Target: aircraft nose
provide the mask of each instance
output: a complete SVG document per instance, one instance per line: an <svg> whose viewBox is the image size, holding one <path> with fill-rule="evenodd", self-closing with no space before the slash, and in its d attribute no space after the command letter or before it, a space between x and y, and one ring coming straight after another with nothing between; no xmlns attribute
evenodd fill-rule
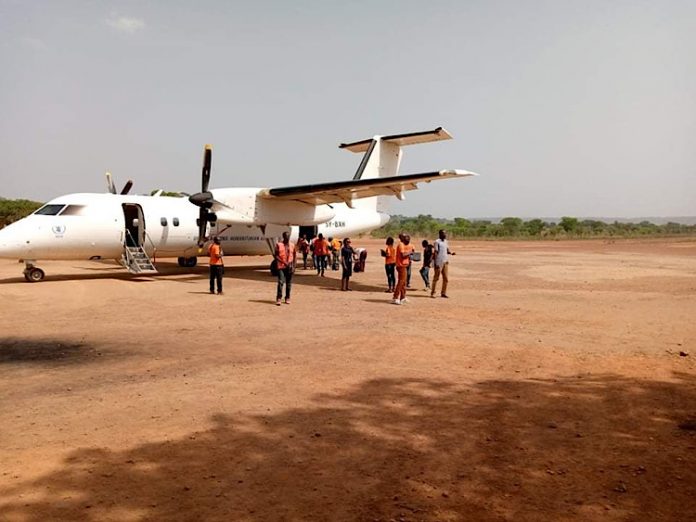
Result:
<svg viewBox="0 0 696 522"><path fill-rule="evenodd" d="M21 258L26 250L26 239L22 233L22 227L19 221L9 225L0 230L0 258L16 259Z"/></svg>

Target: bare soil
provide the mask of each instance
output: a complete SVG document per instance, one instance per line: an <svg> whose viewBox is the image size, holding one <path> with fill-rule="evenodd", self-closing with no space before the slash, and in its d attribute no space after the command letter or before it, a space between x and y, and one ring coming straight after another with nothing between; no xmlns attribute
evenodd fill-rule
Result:
<svg viewBox="0 0 696 522"><path fill-rule="evenodd" d="M449 299L430 299L415 269L408 304L390 305L377 240L355 240L369 249L367 271L353 277L353 292L340 292L337 271L320 278L311 270L296 273L292 305L274 306L275 282L267 273L268 258L227 258L224 296L208 295L206 266L183 270L172 260L157 261L162 275L136 278L115 266L85 262L45 262L46 281L26 284L19 264L0 261L0 521L103 520L694 520L696 511L696 241L454 242Z"/></svg>

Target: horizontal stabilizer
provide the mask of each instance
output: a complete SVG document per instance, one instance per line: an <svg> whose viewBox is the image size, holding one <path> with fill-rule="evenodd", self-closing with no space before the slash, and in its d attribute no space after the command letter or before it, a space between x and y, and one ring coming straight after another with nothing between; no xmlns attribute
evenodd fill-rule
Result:
<svg viewBox="0 0 696 522"><path fill-rule="evenodd" d="M399 146L411 145L451 139L453 138L443 127L439 127L433 130L385 136L375 136L377 137L345 144L339 144L339 148L348 150L355 153L366 152L369 148L375 138L379 138L383 142L393 143Z"/></svg>
<svg viewBox="0 0 696 522"><path fill-rule="evenodd" d="M395 196L402 198L405 191L417 189L417 183L436 180L478 175L472 172L461 170L443 170L439 171L394 176L382 178L359 179L344 181L266 189L258 195L273 200L291 200L304 202L313 205L329 204L342 202L351 206L351 202L356 199L378 196Z"/></svg>

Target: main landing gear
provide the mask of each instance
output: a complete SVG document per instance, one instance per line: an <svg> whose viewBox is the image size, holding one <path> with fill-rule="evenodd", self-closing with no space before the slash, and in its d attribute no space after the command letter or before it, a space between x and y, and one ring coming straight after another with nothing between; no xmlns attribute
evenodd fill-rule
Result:
<svg viewBox="0 0 696 522"><path fill-rule="evenodd" d="M41 269L33 265L33 261L25 261L25 268L23 272L24 277L26 281L31 282L39 282L43 280L45 276L45 272Z"/></svg>
<svg viewBox="0 0 696 522"><path fill-rule="evenodd" d="M188 268L192 268L196 266L197 264L197 257L193 256L195 257L178 257L177 261L178 261L179 266Z"/></svg>

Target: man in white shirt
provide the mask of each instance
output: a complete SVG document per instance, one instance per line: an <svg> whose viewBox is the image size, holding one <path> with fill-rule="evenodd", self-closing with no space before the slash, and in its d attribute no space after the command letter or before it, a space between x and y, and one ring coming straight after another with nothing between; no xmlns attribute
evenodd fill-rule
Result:
<svg viewBox="0 0 696 522"><path fill-rule="evenodd" d="M433 261L434 263L434 278L431 287L431 298L435 298L436 287L441 274L442 276L442 280L441 297L448 298L447 292L448 280L448 255L456 255L456 253L449 250L446 238L446 232L443 230L439 230L439 239L435 240L434 247Z"/></svg>

